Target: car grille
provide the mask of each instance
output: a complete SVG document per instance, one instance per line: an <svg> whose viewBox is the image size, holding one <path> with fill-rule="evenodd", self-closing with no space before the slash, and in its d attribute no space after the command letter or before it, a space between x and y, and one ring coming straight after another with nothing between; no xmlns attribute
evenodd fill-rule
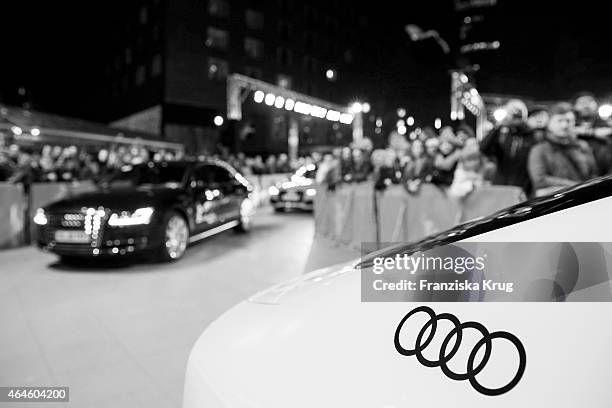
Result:
<svg viewBox="0 0 612 408"><path fill-rule="evenodd" d="M150 241L146 228L106 228L111 213L110 209L100 207L95 209L84 208L79 211L75 211L63 213L47 213L47 224L38 228L38 243L42 248L58 253L64 253L74 255L122 255L146 248ZM89 238L84 242L57 242L56 237L56 231L65 231L84 232Z"/></svg>
<svg viewBox="0 0 612 408"><path fill-rule="evenodd" d="M89 250L100 246L102 241L105 227L111 212L101 206L97 208L83 208L77 212L76 211L64 213L53 213L47 214L47 224L42 229L42 234L41 238L47 243L60 246L80 247ZM59 243L55 242L55 234L57 230L76 231L84 231L89 237L89 241L81 243Z"/></svg>
<svg viewBox="0 0 612 408"><path fill-rule="evenodd" d="M288 194L293 196L297 196L298 198L297 202L303 201L304 197L304 192L302 191L290 190L292 191L282 191L279 193L279 197L281 201L286 201L286 197L284 197ZM290 201L294 201L292 200L287 200Z"/></svg>

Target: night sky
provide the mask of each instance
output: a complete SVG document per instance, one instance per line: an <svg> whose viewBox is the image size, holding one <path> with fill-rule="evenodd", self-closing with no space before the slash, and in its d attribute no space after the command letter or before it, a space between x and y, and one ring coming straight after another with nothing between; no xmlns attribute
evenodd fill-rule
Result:
<svg viewBox="0 0 612 408"><path fill-rule="evenodd" d="M106 50L110 48L108 32L112 27L113 15L119 14L125 6L123 2L36 2L22 1L7 8L3 14L2 35L3 55L0 82L0 101L15 105L27 99L33 108L99 120L104 118L100 86L103 82ZM476 74L476 82L481 93L513 94L540 100L569 98L578 91L589 90L602 98L612 95L612 55L609 51L610 16L603 4L589 0L574 3L571 7L553 1L539 2L536 8L527 0L499 0L499 5L490 22L501 45L501 49L475 58L482 68ZM379 94L372 97L372 101L381 100L388 110L395 105L403 104L426 118L448 110L449 69L457 62L456 56L445 57L432 39L412 44L404 31L404 24L417 24L426 29L437 29L455 49L458 44L458 18L453 11L453 0L431 1L375 2L360 7L370 20L369 29L363 35L373 54L369 64L364 66L364 75L378 84ZM18 96L17 89L23 86L27 91L26 96Z"/></svg>

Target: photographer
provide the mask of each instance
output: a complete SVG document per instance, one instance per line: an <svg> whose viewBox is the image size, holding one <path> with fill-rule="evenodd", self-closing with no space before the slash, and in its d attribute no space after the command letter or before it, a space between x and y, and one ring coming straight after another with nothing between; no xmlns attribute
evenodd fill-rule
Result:
<svg viewBox="0 0 612 408"><path fill-rule="evenodd" d="M492 184L520 186L528 194L531 190L530 179L527 170L527 162L530 149L536 144L535 136L525 122L528 114L526 105L518 99L509 100L504 108L506 116L499 126L493 129L482 141L480 145L481 152L497 164L497 171Z"/></svg>
<svg viewBox="0 0 612 408"><path fill-rule="evenodd" d="M584 140L589 146L593 152L597 166L597 175L604 175L609 173L612 167L612 155L611 144L609 138L612 134L612 128L608 127L606 123L599 118L598 111L598 104L593 95L587 92L583 92L574 98L573 110L576 116L576 133L579 139Z"/></svg>

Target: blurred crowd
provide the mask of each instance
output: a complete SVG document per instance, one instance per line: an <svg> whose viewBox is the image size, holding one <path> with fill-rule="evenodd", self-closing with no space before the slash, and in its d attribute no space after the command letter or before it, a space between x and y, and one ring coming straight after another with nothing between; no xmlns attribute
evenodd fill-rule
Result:
<svg viewBox="0 0 612 408"><path fill-rule="evenodd" d="M225 160L245 175L290 173L311 162L318 166L317 180L333 190L338 184L373 180L376 189L381 190L393 184L401 185L410 193L417 193L423 183L431 183L444 187L452 196L463 197L480 186L491 184L519 186L528 195L540 195L585 181L595 176L609 174L612 170L612 123L599 117L599 104L593 95L585 92L576 96L571 103L558 103L550 107L534 106L529 109L521 100L511 99L495 113L497 124L491 127L481 140L477 140L474 130L465 124L444 127L437 131L429 127L418 129L405 136L393 131L389 136L387 148L373 150L371 141L365 138L346 147L339 147L326 154L314 152L307 156L291 159L287 154L247 157L244 153L230 154L226 151L214 156ZM114 146L95 150L91 147L44 145L38 148L7 144L0 140L0 181L31 183L60 181L97 180L127 164L133 165L148 161L176 160L182 158L182 153L148 148L139 144Z"/></svg>
<svg viewBox="0 0 612 408"><path fill-rule="evenodd" d="M23 147L17 144L7 144L0 143L0 182L26 183L37 182L67 182L83 180L98 180L126 165L133 165L149 161L170 161L184 158L181 153L162 149L156 150L136 144L132 145L121 145L95 150L90 147L78 147L74 145L64 146L47 144L40 147ZM317 152L310 156L290 160L287 154L270 155L264 160L262 156L247 157L244 153L232 154L223 153L212 156L225 160L245 175L256 174L291 173L303 166L321 160L321 155Z"/></svg>
<svg viewBox="0 0 612 408"><path fill-rule="evenodd" d="M74 146L44 145L39 148L33 147L22 147L16 144L5 145L3 142L0 146L0 181L29 184L33 182L54 182L59 181L68 182L82 180L97 180L128 164L134 165L151 160L157 161L168 160L174 160L180 158L180 153L163 150L152 150L137 144L131 145L121 145L95 150L91 147L86 148Z"/></svg>
<svg viewBox="0 0 612 408"><path fill-rule="evenodd" d="M243 174L248 175L276 174L281 173L290 173L295 171L305 165L321 161L322 156L319 152L315 152L310 155L296 158L291 160L288 155L283 153L277 155L271 154L264 159L262 155L257 155L253 157L247 157L244 153L232 154L221 154L216 156L227 162Z"/></svg>
<svg viewBox="0 0 612 408"><path fill-rule="evenodd" d="M573 103L558 103L550 107L535 106L530 109L521 100L512 99L497 113L498 123L489 130L482 140L478 141L473 130L464 123L455 127L443 127L438 132L431 128L418 129L405 137L396 132L391 133L387 149L372 150L366 146L344 147L324 156L319 168L318 179L333 189L339 184L373 180L377 189L381 190L392 184L402 185L409 193L417 193L422 183L432 183L446 188L449 194L456 197L464 197L478 187L489 184L519 186L529 196L546 194L564 187L571 186L599 175L609 174L612 169L612 125L599 117L597 100L590 93L581 93L574 98Z"/></svg>

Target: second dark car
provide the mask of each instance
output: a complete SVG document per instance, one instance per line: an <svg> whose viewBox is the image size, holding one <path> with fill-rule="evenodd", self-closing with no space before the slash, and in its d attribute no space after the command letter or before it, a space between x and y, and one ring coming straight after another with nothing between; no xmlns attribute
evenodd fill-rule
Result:
<svg viewBox="0 0 612 408"><path fill-rule="evenodd" d="M314 207L314 200L316 193L315 177L317 169L315 164L308 164L301 167L288 179L284 180L269 188L270 201L275 211L278 212L293 209L298 209L312 211Z"/></svg>
<svg viewBox="0 0 612 408"><path fill-rule="evenodd" d="M167 261L177 260L183 256L189 243L232 228L240 232L250 231L253 208L251 198L252 186L243 176L225 162L211 159L203 161L151 162L133 166L125 166L117 173L101 182L96 190L58 201L37 210L34 221L37 226L37 243L40 248L57 254L65 260L73 260L78 257L118 256L141 253L147 253Z"/></svg>

